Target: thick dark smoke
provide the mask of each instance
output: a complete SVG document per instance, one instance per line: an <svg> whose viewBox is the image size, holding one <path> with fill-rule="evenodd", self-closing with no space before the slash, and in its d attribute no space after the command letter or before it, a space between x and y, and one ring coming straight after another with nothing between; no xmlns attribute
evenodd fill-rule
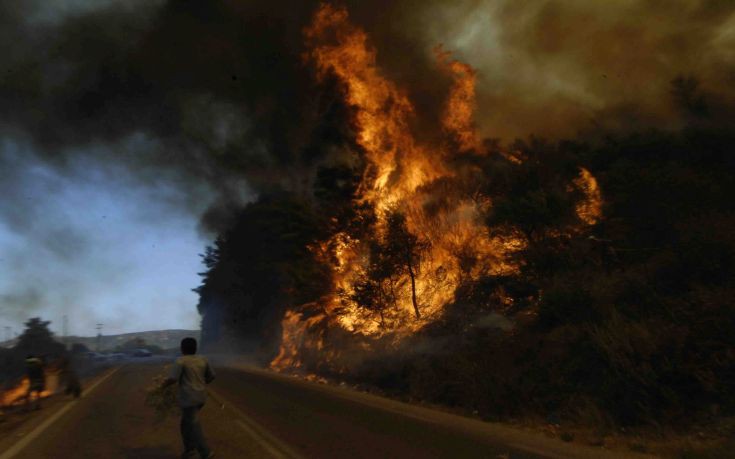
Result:
<svg viewBox="0 0 735 459"><path fill-rule="evenodd" d="M156 148L109 160L123 162L144 176L157 179L160 171L178 170L180 177L207 180L222 197L207 218L216 218L221 208L237 204L243 190L240 178L245 175L254 186L279 180L279 172L291 164L301 142L302 107L309 108L299 56L300 21L309 17L308 10L284 9L275 15L244 3L186 1L156 2L109 2L93 10L70 9L63 18L40 18L44 4L5 0L2 4L3 48L11 51L3 58L0 91L0 120L4 134L30 143L51 162L60 166L80 147L121 142L132 136L143 135L156 141Z"/></svg>
<svg viewBox="0 0 735 459"><path fill-rule="evenodd" d="M79 159L93 155L95 167L125 167L130 186L179 190L170 201L201 221L201 228L210 236L227 226L233 210L270 189L307 187L316 165L348 143L344 135L350 110L340 106L339 88L315 84L310 66L303 61L303 32L319 3L315 1L185 0L104 0L91 5L81 1L0 0L0 130L4 139L28 149L28 155L65 176L80 173ZM679 74L697 76L708 93L732 99L735 52L735 3L719 0L626 0L614 2L564 1L463 0L458 2L405 0L401 1L344 2L354 22L365 29L376 48L381 69L407 91L418 108L415 126L429 140L438 122L449 85L448 76L437 70L434 49L439 44L479 70L477 125L483 135L505 138L538 134L560 138L591 127L667 126L676 121L668 83ZM88 240L70 228L33 229L38 210L23 200L30 183L14 180L18 160L6 152L0 155L0 218L13 232L28 234L61 259L83 253ZM34 303L37 293L21 287L1 304Z"/></svg>
<svg viewBox="0 0 735 459"><path fill-rule="evenodd" d="M542 0L530 2L509 1L466 1L457 9L453 4L438 2L432 13L421 15L415 27L427 30L429 35L457 50L460 57L479 69L479 126L485 134L503 137L527 135L533 133L554 137L572 135L592 122L615 128L626 128L652 124L662 127L670 126L676 115L668 93L670 81L680 74L696 76L707 90L729 98L733 96L733 47L735 36L735 3L717 0L628 0L609 2Z"/></svg>
<svg viewBox="0 0 735 459"><path fill-rule="evenodd" d="M285 1L276 2L175 0L126 2L105 1L92 8L75 1L53 2L6 0L0 3L4 56L0 65L0 120L4 134L26 139L54 161L63 162L62 150L73 151L73 146L115 142L140 132L160 142L158 151L123 159L134 167L175 168L216 185L223 197L219 209L234 201L232 177L246 177L253 190L274 186L293 186L313 154L325 131L318 129L323 108L301 57L303 29L319 2ZM733 3L711 0L593 2L542 0L531 2L465 0L461 2L346 2L354 21L368 30L385 72L409 91L419 107L419 123L435 123L448 82L435 68L433 48L440 44L480 70L478 126L484 134L507 138L531 134L566 135L633 103L641 107L637 116L664 123L671 108L666 95L668 81L680 74L696 74L713 90L724 91L731 86L735 20Z"/></svg>

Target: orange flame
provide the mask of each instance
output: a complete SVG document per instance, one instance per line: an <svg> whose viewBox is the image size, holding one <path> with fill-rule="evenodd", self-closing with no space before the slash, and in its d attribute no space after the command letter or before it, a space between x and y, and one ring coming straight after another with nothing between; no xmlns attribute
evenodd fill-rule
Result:
<svg viewBox="0 0 735 459"><path fill-rule="evenodd" d="M312 25L305 30L306 39L311 48L305 57L315 65L319 79L332 72L346 87L346 102L356 109L357 142L365 149L371 164L366 176L376 177L364 184L365 198L377 204L380 212L398 203L405 194L412 192L418 187L446 173L439 162L426 161L432 155L414 141L408 123L414 114L414 108L406 94L381 75L376 65L376 50L369 45L366 32L350 24L346 9L324 4L317 11Z"/></svg>
<svg viewBox="0 0 735 459"><path fill-rule="evenodd" d="M470 65L451 58L451 54L440 46L434 49L440 66L451 74L454 80L454 84L450 91L446 110L442 120L445 130L449 132L462 151L471 150L478 146L477 138L474 124L476 72Z"/></svg>
<svg viewBox="0 0 735 459"><path fill-rule="evenodd" d="M308 49L304 59L315 66L317 78L336 77L343 85L345 102L353 108L356 140L364 151L368 164L358 191L360 200L373 206L376 211L375 239L385 237L388 213L397 210L405 215L407 230L421 241L427 241L428 250L411 280L406 273L391 278L389 286L394 303L385 318L353 301L357 281L365 273L370 262L367 244L344 233L337 234L311 249L324 261L332 260L333 294L314 304L300 306L300 312L286 311L282 323L282 342L279 354L271 363L272 369L302 368L304 352L317 352L326 360L325 344L321 333L314 330L318 324L334 327L351 334L375 338L389 334L397 339L416 331L440 317L446 305L453 301L458 287L464 282L477 279L484 275L513 273L518 269L509 255L525 246L523 238L491 236L481 218L491 205L489 201L448 191L435 206L438 193L429 191L429 187L440 185L439 179L453 179L453 172L446 162L453 152L458 153L479 148L474 122L476 71L468 65L453 59L442 47L435 50L440 70L450 73L453 82L441 121L448 141L442 148L421 143L414 136L409 124L416 110L405 92L381 73L376 63L376 53L364 31L350 23L347 9L324 4L316 11L312 24L304 30ZM588 172L581 177L588 190L597 189L594 179ZM598 214L590 203L582 211L591 218ZM414 289L421 318L414 316L413 297Z"/></svg>
<svg viewBox="0 0 735 459"><path fill-rule="evenodd" d="M11 406L25 403L30 383L28 377L24 377L16 387L5 391L0 396L0 407ZM59 377L58 373L49 370L45 370L45 389L39 394L40 398L45 398L55 393L59 385Z"/></svg>
<svg viewBox="0 0 735 459"><path fill-rule="evenodd" d="M589 225L593 225L599 221L602 216L602 198L600 189L596 178L585 168L580 168L580 175L574 181L575 186L582 191L584 198L577 206L576 210L577 214L582 221Z"/></svg>
<svg viewBox="0 0 735 459"><path fill-rule="evenodd" d="M395 303L388 319L376 320L375 313L350 300L358 278L365 272L369 257L364 243L341 232L313 249L326 260L338 260L333 267L334 294L320 303L319 309L306 319L301 313L287 311L282 322L283 334L281 350L271 365L275 368L297 368L301 366L300 355L304 348L321 350L324 342L309 333L315 324L324 320L349 332L369 336L379 336L389 332L398 335L415 331L439 317L445 305L453 300L456 289L462 281L490 273L499 273L514 269L504 255L523 246L520 241L491 238L480 219L490 202L478 202L467 197L455 196L448 208L430 215L424 209L434 198L424 188L438 179L453 175L444 162L448 155L442 149L422 144L416 140L408 124L416 112L406 93L382 75L376 64L376 53L364 31L350 23L346 9L324 4L319 8L305 34L309 50L304 57L315 66L318 78L334 75L344 84L346 101L355 111L356 140L366 153L368 164L359 192L362 200L374 206L377 214L376 237L381 237L385 232L388 211L399 210L405 214L407 230L420 239L431 242L429 251L415 275L414 283L421 319L414 318L411 281L404 275L398 276L391 284ZM452 59L447 52L437 49L439 68L449 72L454 80L442 119L444 129L454 145L452 149L469 150L477 145L473 121L475 72L470 66Z"/></svg>
<svg viewBox="0 0 735 459"><path fill-rule="evenodd" d="M308 340L307 329L316 321L320 320L320 317L315 317L310 320L302 320L304 315L295 311L288 310L285 313L282 323L284 338L279 353L271 363L274 368L291 368L295 369L301 367L301 361L299 355L300 347L304 345L306 340ZM321 350L322 346L321 342L309 343L318 350Z"/></svg>

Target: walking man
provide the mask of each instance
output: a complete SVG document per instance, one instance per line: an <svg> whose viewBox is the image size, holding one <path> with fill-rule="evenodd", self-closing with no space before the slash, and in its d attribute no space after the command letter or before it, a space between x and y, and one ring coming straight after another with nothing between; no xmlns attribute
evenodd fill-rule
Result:
<svg viewBox="0 0 735 459"><path fill-rule="evenodd" d="M61 380L65 382L66 386L64 394L71 395L77 400L81 395L82 390L80 381L74 367L72 359L68 357L65 357L61 359L60 372Z"/></svg>
<svg viewBox="0 0 735 459"><path fill-rule="evenodd" d="M34 355L28 355L25 361L26 367L26 375L29 381L28 390L26 396L26 408L29 409L31 399L35 392L34 407L36 410L41 409L41 395L45 388L45 378L42 360Z"/></svg>
<svg viewBox="0 0 735 459"><path fill-rule="evenodd" d="M206 385L213 381L215 376L206 358L196 354L197 348L197 341L193 338L184 338L181 342L181 348L182 356L176 360L163 387L178 383L178 402L182 412L180 429L184 446L183 458L189 458L197 451L202 459L208 459L214 457L214 453L209 448L204 437L198 415L206 400Z"/></svg>

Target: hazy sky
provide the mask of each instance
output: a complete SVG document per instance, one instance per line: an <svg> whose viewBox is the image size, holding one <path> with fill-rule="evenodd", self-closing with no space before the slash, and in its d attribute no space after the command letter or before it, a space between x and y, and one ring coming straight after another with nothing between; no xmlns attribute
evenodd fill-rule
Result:
<svg viewBox="0 0 735 459"><path fill-rule="evenodd" d="M0 325L21 330L23 321L36 315L52 321L53 330L60 333L63 314L68 315L69 333L93 336L95 323L103 323L105 334L167 328L198 328L197 295L190 290L200 282L197 273L202 270L199 255L207 241L196 229L201 209L181 204L189 201L182 191L163 177L158 181L141 180L129 174L125 167L110 162L100 163L95 157L109 157L111 147L99 147L80 152L65 166L52 168L34 158L34 150L6 140L0 146L4 169L0 174L0 190L4 198L0 202ZM138 139L117 148L131 148L140 144ZM199 192L206 196L206 187Z"/></svg>

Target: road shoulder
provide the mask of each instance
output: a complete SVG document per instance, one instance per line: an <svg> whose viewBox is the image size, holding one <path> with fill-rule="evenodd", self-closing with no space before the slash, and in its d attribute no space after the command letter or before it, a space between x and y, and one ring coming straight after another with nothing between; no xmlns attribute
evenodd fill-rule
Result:
<svg viewBox="0 0 735 459"><path fill-rule="evenodd" d="M593 459L620 458L641 459L654 457L643 453L612 451L601 448L569 443L546 437L539 433L527 431L500 423L485 422L451 413L382 397L354 390L348 387L338 386L310 381L296 376L284 374L246 365L230 365L231 368L274 380L298 386L308 391L315 391L329 396L343 399L387 412L397 416L401 416L440 426L445 429L468 434L486 439L519 450L545 457L564 459Z"/></svg>

